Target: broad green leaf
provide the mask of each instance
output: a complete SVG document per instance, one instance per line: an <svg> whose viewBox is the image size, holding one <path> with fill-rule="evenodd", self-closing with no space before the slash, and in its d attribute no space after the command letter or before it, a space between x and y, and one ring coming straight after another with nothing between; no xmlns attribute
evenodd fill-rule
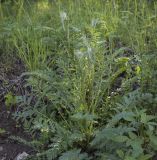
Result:
<svg viewBox="0 0 157 160"><path fill-rule="evenodd" d="M147 155L143 155L138 158L138 160L149 160L154 156L150 154L145 154Z"/></svg>
<svg viewBox="0 0 157 160"><path fill-rule="evenodd" d="M112 119L110 123L113 124L114 124L121 120L122 119L126 120L127 121L134 121L135 119L134 120L135 114L132 112L127 112L123 111L123 112L116 114Z"/></svg>
<svg viewBox="0 0 157 160"><path fill-rule="evenodd" d="M129 137L132 139L136 139L137 137L137 135L132 132L129 132Z"/></svg>
<svg viewBox="0 0 157 160"><path fill-rule="evenodd" d="M128 139L128 137L126 136L117 136L112 139L116 142L122 143L127 141Z"/></svg>
<svg viewBox="0 0 157 160"><path fill-rule="evenodd" d="M127 158L126 156L124 160L138 160L136 158L129 156L127 156Z"/></svg>
<svg viewBox="0 0 157 160"><path fill-rule="evenodd" d="M92 114L86 113L84 114L80 112L78 113L77 113L72 116L71 115L72 119L77 120L83 120L90 121L94 121L95 118L96 120L96 116Z"/></svg>
<svg viewBox="0 0 157 160"><path fill-rule="evenodd" d="M74 149L75 150L68 151L64 153L63 153L61 157L59 157L59 160L88 160L89 159L87 154L85 153L81 153L81 151L79 148L78 150Z"/></svg>
<svg viewBox="0 0 157 160"><path fill-rule="evenodd" d="M119 157L123 159L125 155L123 151L121 150L117 150L116 152Z"/></svg>
<svg viewBox="0 0 157 160"><path fill-rule="evenodd" d="M5 129L1 128L0 129L0 135L4 134L6 132Z"/></svg>
<svg viewBox="0 0 157 160"><path fill-rule="evenodd" d="M150 142L151 142L155 150L157 150L157 136L151 135L148 137L150 138Z"/></svg>
<svg viewBox="0 0 157 160"><path fill-rule="evenodd" d="M137 138L133 140L132 139L127 141L127 145L132 147L132 153L133 157L137 157L141 155L143 152L142 143L143 145L143 140L141 138Z"/></svg>

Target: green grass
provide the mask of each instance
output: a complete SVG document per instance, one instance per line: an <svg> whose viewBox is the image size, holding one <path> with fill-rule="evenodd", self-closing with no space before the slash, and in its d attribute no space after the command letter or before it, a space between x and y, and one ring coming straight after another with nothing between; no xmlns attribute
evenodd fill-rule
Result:
<svg viewBox="0 0 157 160"><path fill-rule="evenodd" d="M157 60L156 62L157 34L157 4L155 1L149 2L145 0L112 0L108 1L98 0L68 0L64 1L60 0L51 2L44 0L33 2L19 0L13 5L6 3L0 4L0 41L2 53L19 56L23 61L26 66L28 78L27 82L32 88L32 92L30 97L26 97L21 105L25 106L22 111L15 114L15 118L22 120L26 128L35 135L37 131L40 131L39 139L34 136L34 140L41 142L36 147L39 153L35 157L51 160L51 159L68 160L86 160L90 159L97 160L113 159L120 160L151 160L157 151L156 114L157 95L156 88L157 82L156 78ZM32 94L36 101L31 103L30 101ZM45 149L41 143L48 147Z"/></svg>

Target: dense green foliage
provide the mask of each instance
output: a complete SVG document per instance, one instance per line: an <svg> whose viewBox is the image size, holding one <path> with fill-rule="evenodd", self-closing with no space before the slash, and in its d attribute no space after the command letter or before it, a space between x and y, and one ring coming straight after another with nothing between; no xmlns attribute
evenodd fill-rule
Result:
<svg viewBox="0 0 157 160"><path fill-rule="evenodd" d="M22 109L14 114L15 120L22 121L27 131L32 133L34 140L29 144L23 140L16 138L20 141L36 148L37 154L29 159L46 159L50 160L54 159L65 160L151 160L156 153L157 149L157 117L156 113L157 103L157 61L156 57L157 39L157 5L156 1L136 0L64 0L48 1L44 0L35 2L16 0L15 3L7 1L0 5L0 54L18 55L23 61L27 68L27 72L21 75L27 78L27 84L31 89L30 93L22 96L19 103Z"/></svg>

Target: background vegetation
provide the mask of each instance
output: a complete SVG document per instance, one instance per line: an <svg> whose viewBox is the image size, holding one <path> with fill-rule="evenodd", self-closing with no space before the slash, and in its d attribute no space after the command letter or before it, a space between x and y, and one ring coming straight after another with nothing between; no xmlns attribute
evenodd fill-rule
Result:
<svg viewBox="0 0 157 160"><path fill-rule="evenodd" d="M33 136L33 141L28 144L35 147L37 154L29 158L32 159L37 159L82 160L151 160L156 153L157 149L157 117L156 113L157 103L157 61L156 57L157 41L157 1L137 0L64 0L45 1L47 0L33 1L24 0L6 1L0 3L0 52L1 56L10 57L18 56L26 66L26 72L21 75L27 79L26 87L30 87L29 93L22 95L20 101L15 102L23 108L14 113L14 118L22 123L27 131L31 132ZM16 137L20 141L26 143L25 141Z"/></svg>

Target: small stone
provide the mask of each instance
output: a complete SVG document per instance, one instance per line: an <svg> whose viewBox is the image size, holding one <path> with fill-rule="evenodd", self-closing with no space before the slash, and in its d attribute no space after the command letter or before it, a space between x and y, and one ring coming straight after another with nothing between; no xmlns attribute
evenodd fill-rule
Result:
<svg viewBox="0 0 157 160"><path fill-rule="evenodd" d="M13 160L24 160L30 155L25 152L22 153L18 154L16 158Z"/></svg>
<svg viewBox="0 0 157 160"><path fill-rule="evenodd" d="M1 145L0 148L0 152L3 151L3 147Z"/></svg>

